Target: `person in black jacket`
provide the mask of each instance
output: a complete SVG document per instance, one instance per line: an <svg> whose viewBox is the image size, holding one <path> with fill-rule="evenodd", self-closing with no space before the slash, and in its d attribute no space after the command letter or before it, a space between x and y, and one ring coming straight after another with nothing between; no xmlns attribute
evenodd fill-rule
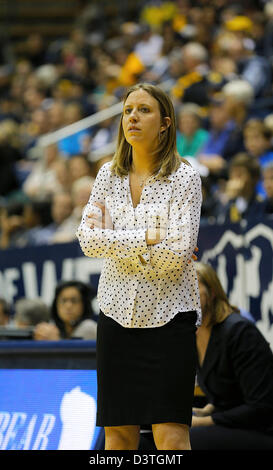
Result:
<svg viewBox="0 0 273 470"><path fill-rule="evenodd" d="M229 177L226 184L224 196L228 201L219 205L218 212L217 222L229 224L232 223L238 223L243 219L248 220L262 218L264 211L264 204L262 198L257 192L257 184L259 183L261 175L261 169L257 160L246 153L237 153L232 159L229 166Z"/></svg>
<svg viewBox="0 0 273 470"><path fill-rule="evenodd" d="M269 345L254 323L241 316L238 309L231 306L214 269L209 265L202 263L196 263L199 283L203 322L197 331L197 349L198 355L197 378L198 384L205 394L208 402L204 408L193 408L193 417L190 437L193 450L244 450L248 449L259 450L273 450L273 355Z"/></svg>

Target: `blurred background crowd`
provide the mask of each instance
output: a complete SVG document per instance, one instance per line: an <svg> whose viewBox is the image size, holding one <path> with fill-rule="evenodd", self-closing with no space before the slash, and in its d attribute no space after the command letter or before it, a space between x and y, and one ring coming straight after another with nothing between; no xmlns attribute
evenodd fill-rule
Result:
<svg viewBox="0 0 273 470"><path fill-rule="evenodd" d="M112 107L120 102L127 87L137 82L144 81L164 86L174 103L177 117L177 151L199 170L202 179L203 197L201 224L237 223L245 219L260 219L273 216L273 1L259 0L242 0L234 3L230 0L163 0L114 2L104 1L77 1L77 13L67 33L58 32L58 17L53 35L30 27L31 33L12 37L7 27L1 26L0 77L0 250L73 241L83 208L88 200L94 179L101 165L112 158L120 115L117 113L92 126L85 127L46 146L40 145L40 138Z"/></svg>

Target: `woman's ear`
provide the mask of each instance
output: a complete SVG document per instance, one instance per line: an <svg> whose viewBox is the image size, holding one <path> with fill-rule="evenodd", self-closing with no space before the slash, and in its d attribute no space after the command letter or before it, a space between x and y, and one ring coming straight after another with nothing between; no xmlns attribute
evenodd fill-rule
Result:
<svg viewBox="0 0 273 470"><path fill-rule="evenodd" d="M163 121L161 125L160 130L161 133L165 131L171 124L171 119L170 117L167 117L163 118Z"/></svg>

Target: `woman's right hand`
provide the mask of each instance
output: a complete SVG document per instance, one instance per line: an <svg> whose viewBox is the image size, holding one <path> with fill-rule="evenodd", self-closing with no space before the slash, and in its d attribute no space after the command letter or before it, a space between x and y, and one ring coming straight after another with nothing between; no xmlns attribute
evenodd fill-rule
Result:
<svg viewBox="0 0 273 470"><path fill-rule="evenodd" d="M146 244L149 245L153 245L159 243L165 239L167 233L167 229L163 227L159 227L161 228L148 228L146 232Z"/></svg>
<svg viewBox="0 0 273 470"><path fill-rule="evenodd" d="M60 333L58 328L53 324L48 323L44 322L41 322L36 326L34 330L33 337L35 340L52 340L50 341L60 340Z"/></svg>

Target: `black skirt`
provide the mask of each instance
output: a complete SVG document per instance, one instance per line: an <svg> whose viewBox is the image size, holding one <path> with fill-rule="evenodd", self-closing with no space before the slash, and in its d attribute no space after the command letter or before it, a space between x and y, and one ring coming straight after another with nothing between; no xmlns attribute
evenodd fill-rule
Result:
<svg viewBox="0 0 273 470"><path fill-rule="evenodd" d="M97 426L147 425L168 422L191 425L197 356L195 335L196 329L196 312L180 312L164 326L151 328L125 328L109 317L100 312L97 333L97 382L98 386L97 407Z"/></svg>

